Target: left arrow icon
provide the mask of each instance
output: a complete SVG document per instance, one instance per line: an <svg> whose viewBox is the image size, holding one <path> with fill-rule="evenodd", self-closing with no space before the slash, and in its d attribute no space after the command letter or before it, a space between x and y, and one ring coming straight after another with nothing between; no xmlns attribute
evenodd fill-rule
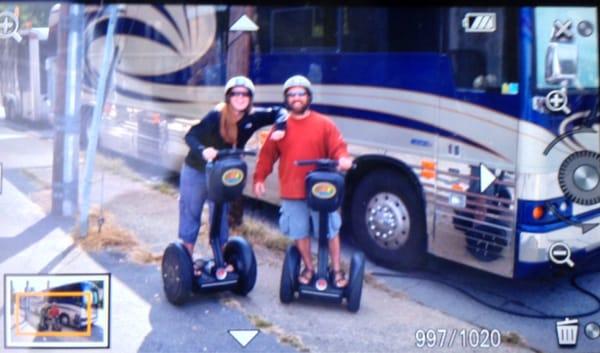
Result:
<svg viewBox="0 0 600 353"><path fill-rule="evenodd" d="M228 332L241 346L245 348L257 335L259 332L259 330L248 329L246 330L228 330Z"/></svg>
<svg viewBox="0 0 600 353"><path fill-rule="evenodd" d="M482 193L496 180L496 176L483 164L480 164L480 192Z"/></svg>

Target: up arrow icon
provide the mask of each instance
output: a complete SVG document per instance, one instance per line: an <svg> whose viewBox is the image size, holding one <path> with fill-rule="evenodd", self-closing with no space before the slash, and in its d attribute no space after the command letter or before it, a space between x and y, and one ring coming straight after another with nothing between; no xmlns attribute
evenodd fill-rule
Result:
<svg viewBox="0 0 600 353"><path fill-rule="evenodd" d="M244 15L243 15L230 27L229 31L249 31L253 32L258 30L259 28L248 16Z"/></svg>
<svg viewBox="0 0 600 353"><path fill-rule="evenodd" d="M482 193L495 181L496 177L484 164L480 164L480 192Z"/></svg>
<svg viewBox="0 0 600 353"><path fill-rule="evenodd" d="M228 333L244 348L256 337L259 332L259 330L247 329L245 330L228 330Z"/></svg>

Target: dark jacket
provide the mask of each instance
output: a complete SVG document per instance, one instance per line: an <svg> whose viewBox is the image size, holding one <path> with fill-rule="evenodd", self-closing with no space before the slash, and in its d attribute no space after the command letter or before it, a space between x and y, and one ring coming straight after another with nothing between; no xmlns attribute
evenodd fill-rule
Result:
<svg viewBox="0 0 600 353"><path fill-rule="evenodd" d="M185 136L186 144L191 148L185 159L185 163L191 167L204 172L207 161L202 157L202 150L208 147L212 147L218 150L233 147L232 145L225 142L220 133L220 112L215 109L206 115L199 123L193 126ZM237 123L238 128L237 147L243 148L254 132L259 129L268 125L275 124L277 130L285 130L288 112L284 109L279 107L272 107L266 108L258 107L254 107L251 113L245 114Z"/></svg>

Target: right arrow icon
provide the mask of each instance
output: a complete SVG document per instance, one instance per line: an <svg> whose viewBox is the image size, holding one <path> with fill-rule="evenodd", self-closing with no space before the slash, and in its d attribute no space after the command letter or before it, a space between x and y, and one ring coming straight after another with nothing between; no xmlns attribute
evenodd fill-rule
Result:
<svg viewBox="0 0 600 353"><path fill-rule="evenodd" d="M496 180L496 176L483 164L480 164L480 192L482 193Z"/></svg>

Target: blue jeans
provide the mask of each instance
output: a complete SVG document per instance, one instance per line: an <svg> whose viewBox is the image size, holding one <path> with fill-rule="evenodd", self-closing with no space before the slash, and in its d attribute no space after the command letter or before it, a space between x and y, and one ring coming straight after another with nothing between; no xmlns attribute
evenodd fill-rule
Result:
<svg viewBox="0 0 600 353"><path fill-rule="evenodd" d="M200 230L202 212L204 204L207 200L208 193L207 186L207 177L205 172L201 172L191 167L184 163L181 170L180 177L179 223L179 227L178 236L186 243L195 244ZM223 215L221 224L220 239L221 247L227 241L229 233L228 226L228 204L226 203L223 208ZM212 220L212 216L214 208L214 203L209 201L209 207L210 213L209 224Z"/></svg>

